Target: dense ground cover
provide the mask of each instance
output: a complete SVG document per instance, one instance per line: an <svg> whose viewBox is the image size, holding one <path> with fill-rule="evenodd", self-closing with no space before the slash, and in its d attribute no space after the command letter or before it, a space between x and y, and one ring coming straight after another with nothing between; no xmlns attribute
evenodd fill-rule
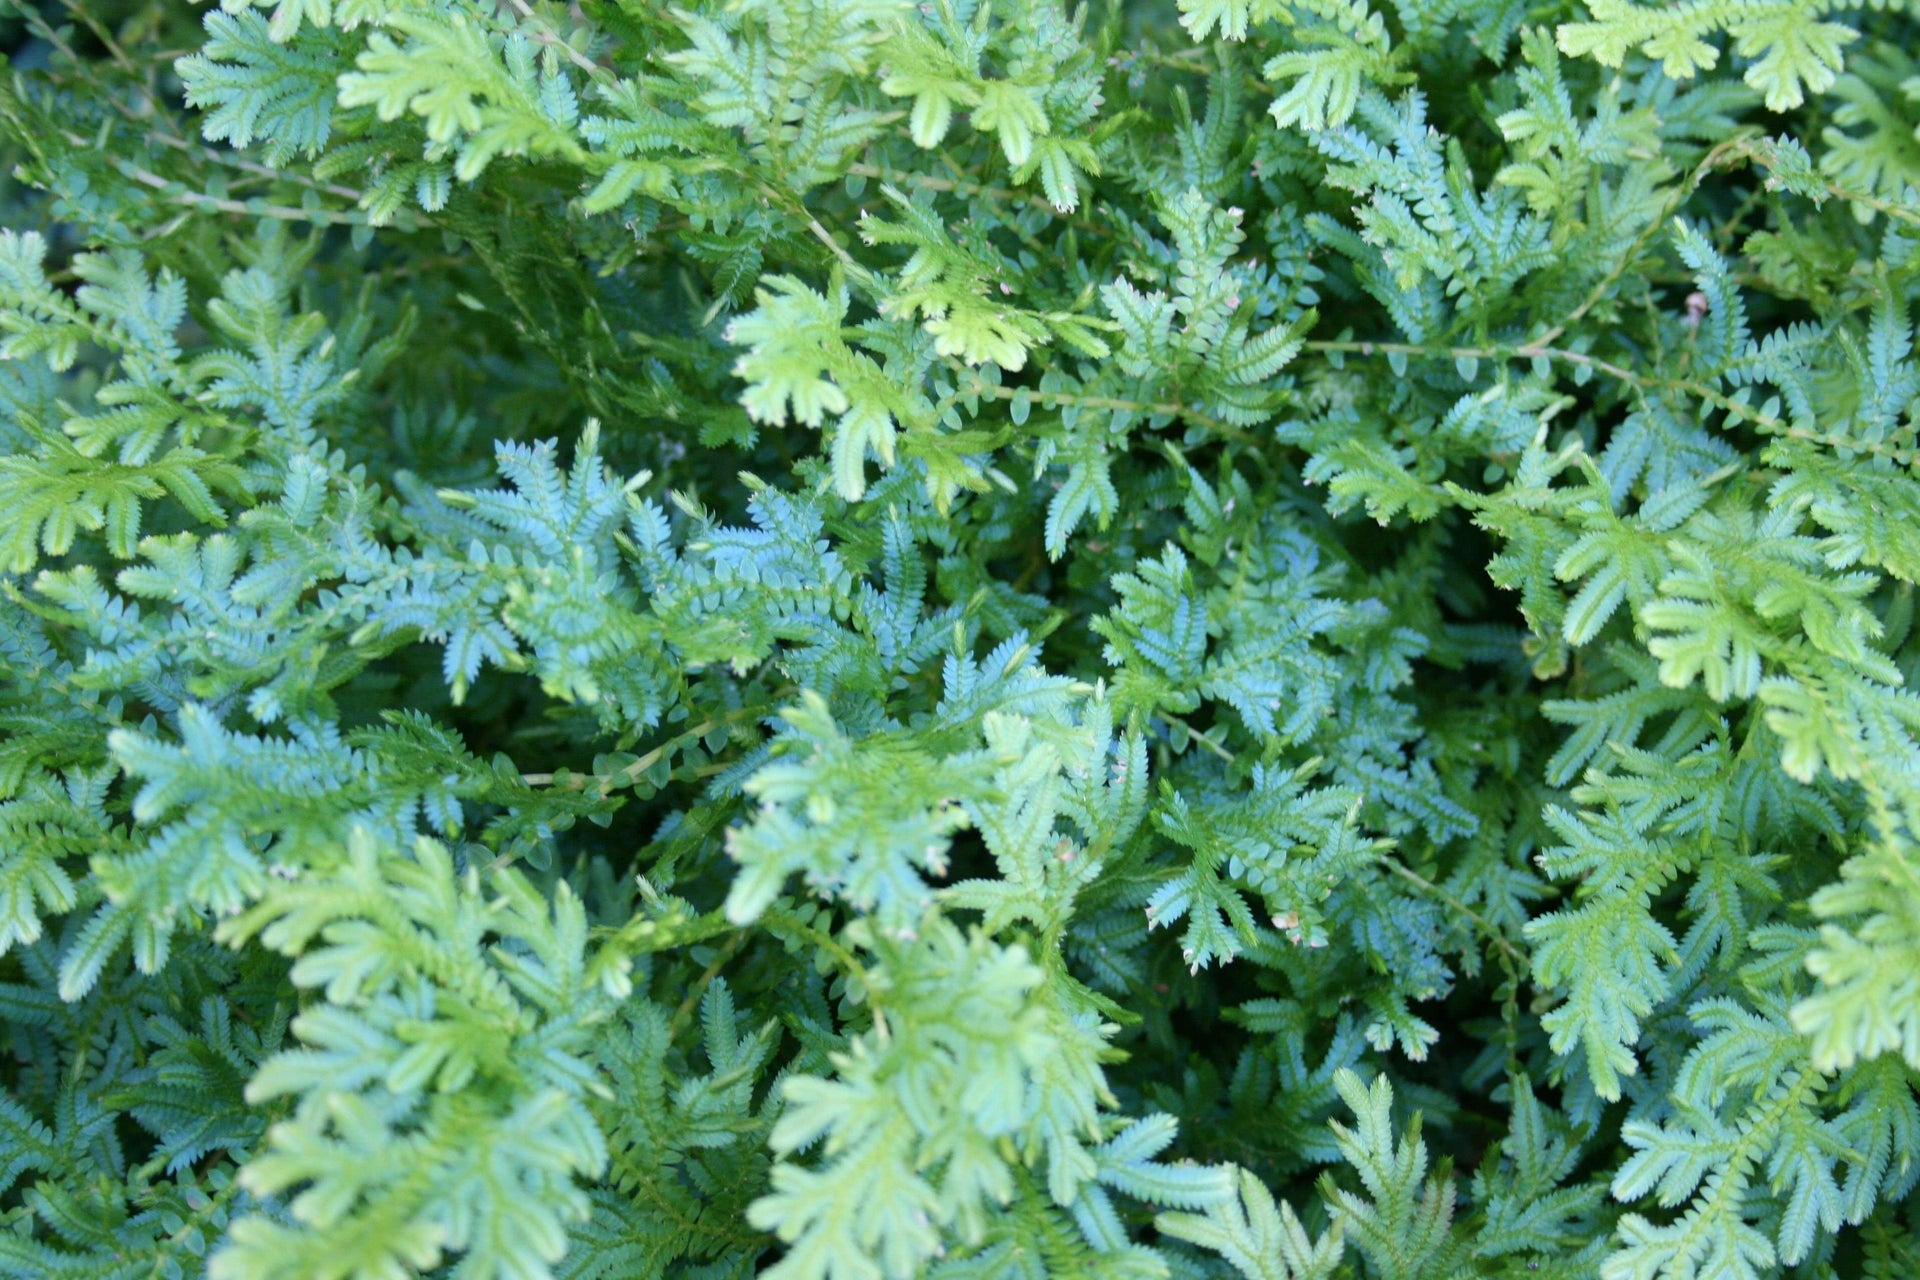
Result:
<svg viewBox="0 0 1920 1280"><path fill-rule="evenodd" d="M1920 1276L1909 1195L1920 1174L1920 701L1916 703L1920 238L1920 6L1909 0L1226 0L1064 6L1056 0L224 0L13 0L5 10L0 350L0 1274L277 1280L998 1277L1835 1278Z"/></svg>

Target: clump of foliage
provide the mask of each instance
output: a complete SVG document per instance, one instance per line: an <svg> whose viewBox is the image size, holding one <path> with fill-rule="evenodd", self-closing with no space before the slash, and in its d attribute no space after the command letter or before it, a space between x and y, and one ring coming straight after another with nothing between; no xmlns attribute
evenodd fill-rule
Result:
<svg viewBox="0 0 1920 1280"><path fill-rule="evenodd" d="M369 1280L1084 1278L1730 1280L1920 1276L1920 699L1920 356L1920 5L1910 0L1091 0L222 0L8 0L0 270L0 1274L17 1277Z"/></svg>

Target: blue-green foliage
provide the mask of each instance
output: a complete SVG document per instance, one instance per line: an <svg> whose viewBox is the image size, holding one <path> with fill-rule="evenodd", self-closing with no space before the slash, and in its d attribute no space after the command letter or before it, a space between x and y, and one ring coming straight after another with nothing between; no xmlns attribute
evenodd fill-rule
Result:
<svg viewBox="0 0 1920 1280"><path fill-rule="evenodd" d="M97 1280L637 1280L1229 1280L1909 1280L1920 1271L1920 709L1914 611L1920 572L1920 7L1908 0L1140 0L687 0L230 0L217 7L63 0L0 6L0 203L0 1275Z"/></svg>

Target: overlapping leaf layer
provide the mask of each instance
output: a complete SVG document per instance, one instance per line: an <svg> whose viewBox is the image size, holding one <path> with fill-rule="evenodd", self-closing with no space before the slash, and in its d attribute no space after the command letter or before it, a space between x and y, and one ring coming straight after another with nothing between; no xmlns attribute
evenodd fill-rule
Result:
<svg viewBox="0 0 1920 1280"><path fill-rule="evenodd" d="M223 0L7 0L0 107L0 845L0 1275L237 1280L1459 1279L1741 1280L1920 1276L1920 699L1920 356L1920 6L1909 0L1096 0Z"/></svg>

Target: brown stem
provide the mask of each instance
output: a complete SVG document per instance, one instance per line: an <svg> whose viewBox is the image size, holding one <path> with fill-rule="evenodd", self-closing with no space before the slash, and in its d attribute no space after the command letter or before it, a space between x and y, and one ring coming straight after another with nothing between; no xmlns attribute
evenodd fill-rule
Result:
<svg viewBox="0 0 1920 1280"><path fill-rule="evenodd" d="M1885 457L1907 468L1915 464L1916 452L1818 432L1797 426L1724 395L1697 381L1651 377L1601 358L1559 347L1539 345L1538 341L1517 347L1437 346L1389 342L1337 340L1310 340L1303 344L1306 349L1364 356L1399 354L1424 358L1510 360L1546 359L1591 368L1638 389L1680 392L1696 397L1766 433L1840 449L1849 449Z"/></svg>

